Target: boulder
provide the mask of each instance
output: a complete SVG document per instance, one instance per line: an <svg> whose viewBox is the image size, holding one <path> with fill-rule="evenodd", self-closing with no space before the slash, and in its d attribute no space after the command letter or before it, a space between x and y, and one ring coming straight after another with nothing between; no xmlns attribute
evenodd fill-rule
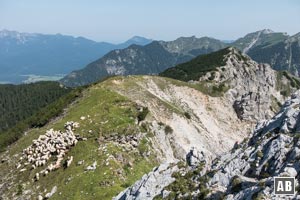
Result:
<svg viewBox="0 0 300 200"><path fill-rule="evenodd" d="M188 154L186 156L186 160L189 166L196 166L202 162L204 162L205 164L206 160L205 162L205 157L203 151L198 151L196 147L192 147Z"/></svg>
<svg viewBox="0 0 300 200"><path fill-rule="evenodd" d="M48 199L54 195L57 191L57 186L54 186L51 191L51 192L46 194L45 197L45 199Z"/></svg>

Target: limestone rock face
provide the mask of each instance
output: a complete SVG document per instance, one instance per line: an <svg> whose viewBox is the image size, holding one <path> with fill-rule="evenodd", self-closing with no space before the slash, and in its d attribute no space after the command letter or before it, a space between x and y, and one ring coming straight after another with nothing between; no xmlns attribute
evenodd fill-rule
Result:
<svg viewBox="0 0 300 200"><path fill-rule="evenodd" d="M225 55L226 65L217 68L217 71L209 72L204 76L200 78L200 81L209 81L214 83L227 85L230 89L226 92L226 96L231 102L238 116L242 120L249 120L255 122L262 119L268 119L275 113L270 108L274 100L280 102L284 102L284 97L281 95L276 87L277 76L277 72L272 69L268 64L259 64L254 61L234 48L229 48L229 54Z"/></svg>
<svg viewBox="0 0 300 200"><path fill-rule="evenodd" d="M299 127L300 111L300 90L292 95L291 99L285 102L279 113L269 120L264 121L257 125L249 141L243 143L233 152L220 156L215 162L211 169L216 172L209 182L207 187L214 187L213 193L220 191L225 193L228 199L250 199L256 195L260 195L268 199L275 197L273 193L274 188L273 179L276 176L284 176L295 177L297 181L300 168L299 162L300 154ZM235 186L233 180L238 180L239 185L238 192L232 190ZM250 181L255 184L249 184Z"/></svg>
<svg viewBox="0 0 300 200"><path fill-rule="evenodd" d="M300 170L300 166L298 161L300 154L299 128L300 110L300 95L299 91L292 95L291 99L285 102L280 111L280 112L271 119L258 124L248 142L243 143L233 152L219 157L212 169L216 171L215 175L210 179L209 186L215 186L216 190L224 192L229 189L226 193L229 199L245 199L250 198L254 195L261 195L268 199L270 198L274 198L273 193L274 186L273 181L274 176L288 176L297 178ZM238 179L241 185L250 181L256 183L245 186L239 188L238 193L232 191L234 179Z"/></svg>
<svg viewBox="0 0 300 200"><path fill-rule="evenodd" d="M156 195L160 194L164 187L168 185L174 181L175 180L172 176L172 174L176 171L178 171L178 167L176 165L172 164L161 164L160 166L155 168L149 173L144 175L141 179L114 198L114 200L149 200L153 199Z"/></svg>
<svg viewBox="0 0 300 200"><path fill-rule="evenodd" d="M298 183L300 168L299 160L300 156L299 124L300 114L300 91L296 91L283 105L280 111L269 120L262 121L256 125L248 140L247 138L241 143L237 143L230 152L222 154L212 161L212 163L208 163L198 171L199 167L203 165L203 161L198 163L196 158L206 158L204 155L193 147L187 155L187 163L192 166L187 168L189 176L179 178L184 179L184 183L189 182L196 187L190 188L185 188L184 193L169 191L165 193L158 194L163 199L170 197L169 194L192 199L203 198L204 188L199 186L205 184L205 188L209 188L209 192L205 195L207 199L220 199L220 198L236 200L260 198L263 199L275 199L274 190L274 177L295 177L296 183L296 188L300 184ZM296 194L289 199L299 198Z"/></svg>
<svg viewBox="0 0 300 200"><path fill-rule="evenodd" d="M231 104L233 103L223 97L212 97L201 92L191 87L183 86L179 82L171 81L162 77L144 76L140 77L121 78L117 81L112 81L110 88L140 105L148 108L151 118L147 119L147 123L149 123L149 128L154 135L151 139L158 157L161 163L167 162L171 163L178 159L185 160L192 147L196 147L199 152L203 152L207 163L217 155L225 152L231 149L236 142L242 140L253 125L251 122L239 120ZM125 87L128 83L132 89L128 93ZM166 132L169 127L170 132Z"/></svg>

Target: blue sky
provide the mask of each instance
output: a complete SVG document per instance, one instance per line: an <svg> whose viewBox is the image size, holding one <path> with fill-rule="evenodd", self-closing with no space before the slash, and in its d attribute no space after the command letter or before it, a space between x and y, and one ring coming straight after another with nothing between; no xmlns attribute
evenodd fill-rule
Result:
<svg viewBox="0 0 300 200"><path fill-rule="evenodd" d="M275 31L286 32L291 35L300 32L300 0L182 0L82 0L0 0L0 29L4 29L15 30L23 32L32 32L53 34L58 33L77 36L83 36L98 41L121 42L135 35L138 35L154 39L171 40L181 36L189 36L194 35L198 37L205 36L209 36L220 39L236 39L247 33L267 28L271 29Z"/></svg>

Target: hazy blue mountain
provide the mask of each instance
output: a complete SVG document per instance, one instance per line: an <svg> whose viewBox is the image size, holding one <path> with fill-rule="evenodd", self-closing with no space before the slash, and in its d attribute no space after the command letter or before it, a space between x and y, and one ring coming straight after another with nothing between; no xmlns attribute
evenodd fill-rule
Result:
<svg viewBox="0 0 300 200"><path fill-rule="evenodd" d="M235 40L220 40L223 42L227 44L233 43Z"/></svg>
<svg viewBox="0 0 300 200"><path fill-rule="evenodd" d="M33 78L48 79L58 79L61 75L70 73L72 71L80 68L104 55L108 52L114 49L126 48L132 44L144 45L150 43L152 40L136 36L121 44L114 44L103 42L97 42L81 37L75 37L58 34L54 35L23 33L13 31L4 30L0 32L0 82L20 83L29 77L23 75L37 75L42 77L37 77L33 76Z"/></svg>
<svg viewBox="0 0 300 200"><path fill-rule="evenodd" d="M116 45L119 46L115 49L122 49L127 47L133 44L140 45L142 45L143 46L152 42L152 40L142 37L138 36L133 36L133 37L123 43Z"/></svg>

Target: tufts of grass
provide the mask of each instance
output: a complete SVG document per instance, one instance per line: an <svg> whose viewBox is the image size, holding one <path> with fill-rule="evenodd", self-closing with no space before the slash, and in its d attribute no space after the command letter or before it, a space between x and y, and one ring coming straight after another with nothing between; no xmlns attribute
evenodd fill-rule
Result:
<svg viewBox="0 0 300 200"><path fill-rule="evenodd" d="M164 129L164 130L166 134L170 134L173 133L173 129L168 125L166 125Z"/></svg>
<svg viewBox="0 0 300 200"><path fill-rule="evenodd" d="M277 73L277 77L276 84L277 90L279 90L281 95L285 96L286 97L290 96L292 92L296 89L300 89L300 79L290 74L289 72L285 71L280 71L278 72ZM288 84L283 83L282 79L285 77L289 82Z"/></svg>

